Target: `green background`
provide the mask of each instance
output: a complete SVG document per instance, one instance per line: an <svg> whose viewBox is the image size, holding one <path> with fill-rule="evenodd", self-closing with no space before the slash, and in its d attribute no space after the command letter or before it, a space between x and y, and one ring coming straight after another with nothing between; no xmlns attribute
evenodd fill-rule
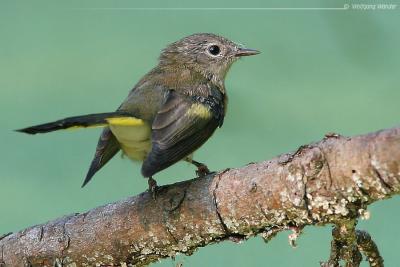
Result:
<svg viewBox="0 0 400 267"><path fill-rule="evenodd" d="M194 32L214 32L263 52L259 55L241 60L234 65L227 77L226 84L230 101L224 126L196 154L197 160L206 162L212 170L242 166L249 162L264 160L295 149L300 145L321 139L326 132L336 132L346 135L355 135L398 125L400 120L399 100L400 58L400 7L393 11L327 10L147 10L124 9L131 7L343 7L344 1L219 1L213 0L189 2L182 1L86 1L0 1L0 107L1 115L0 148L0 233L14 231L67 214L85 211L94 207L140 193L147 188L147 181L140 176L140 164L115 157L94 179L85 189L79 188L93 155L100 129L68 131L36 136L22 135L11 130L68 116L115 110L137 80L156 64L160 50L167 44ZM292 249L288 244L286 231L267 244L257 237L241 244L227 242L202 248L191 257L179 256L176 261L164 260L153 266L172 266L181 262L186 266L319 266L319 261L328 258L331 226L321 227L308 227L298 241L298 248ZM398 266L399 239L400 199L396 197L370 206L371 220L360 222L359 228L368 230L377 242L388 266ZM179 163L156 176L160 185L194 177L193 167L185 163ZM118 9L91 9L94 7L113 7Z"/></svg>

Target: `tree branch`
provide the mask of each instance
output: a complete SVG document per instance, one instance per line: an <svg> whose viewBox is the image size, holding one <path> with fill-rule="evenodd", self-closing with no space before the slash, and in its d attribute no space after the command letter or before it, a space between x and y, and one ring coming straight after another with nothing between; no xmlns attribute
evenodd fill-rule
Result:
<svg viewBox="0 0 400 267"><path fill-rule="evenodd" d="M0 266L115 266L146 265L159 259L173 256L178 252L190 255L199 247L229 239L236 241L260 234L267 240L283 229L293 229L295 238L305 225L335 224L332 248L337 250L330 260L337 258L347 260L348 266L358 266L360 250L372 261L384 265L376 247L370 238L355 231L355 220L364 213L369 204L399 193L400 185L400 127L370 134L348 138L333 134L327 135L322 141L301 147L294 153L282 155L272 160L259 163L253 163L241 168L227 170L201 178L161 187L156 200L147 192L128 199L96 208L84 214L73 214L0 238ZM337 242L349 248L341 252Z"/></svg>

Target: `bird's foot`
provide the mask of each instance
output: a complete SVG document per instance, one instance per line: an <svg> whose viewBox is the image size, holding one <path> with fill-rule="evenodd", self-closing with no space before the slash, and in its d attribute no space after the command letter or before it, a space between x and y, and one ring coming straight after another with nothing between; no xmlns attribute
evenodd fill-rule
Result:
<svg viewBox="0 0 400 267"><path fill-rule="evenodd" d="M202 165L198 167L197 166L196 175L198 175L198 177L203 177L211 173L207 166L203 164L204 165Z"/></svg>
<svg viewBox="0 0 400 267"><path fill-rule="evenodd" d="M211 173L207 166L205 164L198 162L194 160L190 157L188 157L184 159L184 160L192 164L197 167L196 174L199 178L202 177L203 177Z"/></svg>
<svg viewBox="0 0 400 267"><path fill-rule="evenodd" d="M195 166L197 167L196 174L199 177L203 177L211 173L209 169L206 165L202 163L196 162Z"/></svg>
<svg viewBox="0 0 400 267"><path fill-rule="evenodd" d="M156 180L155 180L151 177L148 178L148 183L149 189L147 190L151 193L154 200L156 199L157 188L158 188Z"/></svg>

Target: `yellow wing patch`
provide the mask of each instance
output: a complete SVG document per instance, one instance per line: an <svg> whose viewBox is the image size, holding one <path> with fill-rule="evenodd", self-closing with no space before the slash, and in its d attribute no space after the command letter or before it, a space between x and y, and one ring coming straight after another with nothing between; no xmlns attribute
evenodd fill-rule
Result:
<svg viewBox="0 0 400 267"><path fill-rule="evenodd" d="M194 104L193 103L189 109L188 108L187 115L192 116L201 117L199 118L207 119L211 117L212 115L210 110L205 106L201 104L197 103Z"/></svg>
<svg viewBox="0 0 400 267"><path fill-rule="evenodd" d="M109 118L105 120L111 125L116 126L140 126L144 124L144 121L140 119L132 117L117 117L115 118Z"/></svg>

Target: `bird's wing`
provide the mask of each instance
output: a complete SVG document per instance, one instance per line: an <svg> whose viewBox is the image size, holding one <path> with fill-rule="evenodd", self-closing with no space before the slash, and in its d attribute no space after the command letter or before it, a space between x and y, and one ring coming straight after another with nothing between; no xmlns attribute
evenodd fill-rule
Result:
<svg viewBox="0 0 400 267"><path fill-rule="evenodd" d="M85 179L81 187L83 187L91 180L95 173L101 169L120 149L120 146L116 138L111 131L109 127L105 127L100 137L97 145L95 154Z"/></svg>
<svg viewBox="0 0 400 267"><path fill-rule="evenodd" d="M170 91L165 102L155 117L152 126L152 149L143 164L142 169L142 174L146 177L151 176L157 172L168 167L192 153L204 143L212 134L219 124L218 120L210 107L201 101L197 101L193 98L179 94L174 91Z"/></svg>

